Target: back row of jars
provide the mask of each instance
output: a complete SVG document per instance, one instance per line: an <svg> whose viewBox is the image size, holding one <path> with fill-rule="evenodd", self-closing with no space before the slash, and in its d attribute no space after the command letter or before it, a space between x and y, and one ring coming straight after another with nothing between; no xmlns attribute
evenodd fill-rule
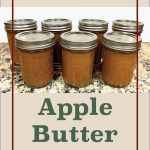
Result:
<svg viewBox="0 0 150 150"><path fill-rule="evenodd" d="M42 22L42 30L48 32L50 32L54 33L55 37L55 44L53 48L54 50L53 56L54 66L56 70L62 68L62 49L60 45L60 35L64 32L71 31L72 29L72 21L67 19L47 19L43 21ZM82 31L88 31L96 34L98 38L98 45L95 51L94 65L94 69L99 69L101 68L102 58L102 40L103 34L107 32L108 28L108 22L104 21L105 20L91 19L83 19L79 21L79 30ZM17 19L15 20L14 21L14 38L17 33L25 31L37 30L37 23L35 20L29 19ZM112 27L113 31L119 31L128 32L136 34L136 21L130 20L114 20L113 23ZM12 49L12 44L11 39L12 37L11 33L12 29L12 21L9 21L5 22L5 28L7 32L10 49ZM20 65L18 54L15 44L14 45L14 49L13 53L14 59L14 64L16 65ZM139 36L142 33L143 29L143 23L139 22L138 27ZM12 50L11 53L12 55Z"/></svg>
<svg viewBox="0 0 150 150"><path fill-rule="evenodd" d="M102 47L106 49L103 53L103 68L102 75L105 82L111 85L118 87L128 85L131 81L133 75L133 71L135 66L136 52L136 22L129 20L114 20L112 29L116 32L106 33L108 29L108 24L106 21L94 19L84 19L79 21L79 26L80 32L69 32L72 28L72 22L67 19L49 19L42 21L42 31L35 31L37 28L37 24L35 20L29 19L25 19L21 20L15 20L13 25L14 31L12 35L12 21L5 22L5 28L7 32L11 55L13 54L14 62L15 66L21 66L22 73L25 83L29 86L36 87L40 87L45 86L52 81L53 75L53 62L54 64L54 70L63 69L63 77L66 84L77 87L82 87L87 85L91 82L92 78L93 68L96 69L101 70L102 58ZM138 30L140 35L143 29L143 24L139 22ZM139 49L141 44L141 39L139 36ZM124 52L123 56L120 52ZM14 41L16 37L16 42L11 42ZM61 55L63 50L63 56ZM63 57L63 63L61 62ZM109 51L113 50L114 52ZM116 52L118 53L116 56Z"/></svg>

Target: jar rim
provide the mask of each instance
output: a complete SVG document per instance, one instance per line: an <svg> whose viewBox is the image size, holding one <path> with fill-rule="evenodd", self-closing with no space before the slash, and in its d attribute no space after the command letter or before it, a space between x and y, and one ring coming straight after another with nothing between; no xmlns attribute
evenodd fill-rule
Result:
<svg viewBox="0 0 150 150"><path fill-rule="evenodd" d="M80 21L79 19L79 24L78 28L82 30L89 31L107 31L108 29L108 22L104 20L96 19L81 19Z"/></svg>
<svg viewBox="0 0 150 150"><path fill-rule="evenodd" d="M85 51L93 49L97 46L97 35L93 33L84 31L76 31L72 32L68 32L62 33L60 37L61 37L61 43L60 41L61 46L65 48L70 50Z"/></svg>
<svg viewBox="0 0 150 150"><path fill-rule="evenodd" d="M114 31L115 32L105 33L103 36L102 44L106 47L108 47L108 48L120 51L125 51L123 52L130 51L136 51L137 47L137 41L136 41L137 39L136 35L131 33L124 32L120 32ZM140 49L142 40L140 36L138 36L138 49Z"/></svg>
<svg viewBox="0 0 150 150"><path fill-rule="evenodd" d="M13 28L14 26L14 31L21 31L32 30L37 29L37 21L33 19L15 19L13 23L14 23ZM12 29L12 20L9 20L4 22L6 32L7 31L11 31Z"/></svg>
<svg viewBox="0 0 150 150"><path fill-rule="evenodd" d="M52 19L46 19L41 22L42 28L43 31L58 32L70 30L72 29L72 21L70 19L58 18L54 18Z"/></svg>
<svg viewBox="0 0 150 150"><path fill-rule="evenodd" d="M49 32L50 33L48 33L41 31L27 31L19 33L15 36L16 43L16 47L21 49L28 50L33 50L37 51L35 50L45 49L50 47L54 45L54 34Z"/></svg>
<svg viewBox="0 0 150 150"><path fill-rule="evenodd" d="M112 29L115 30L129 32L136 32L137 28L136 25L137 27L136 21L134 20L118 19L113 21ZM143 30L144 24L142 22L138 22L138 32L140 32L140 34Z"/></svg>

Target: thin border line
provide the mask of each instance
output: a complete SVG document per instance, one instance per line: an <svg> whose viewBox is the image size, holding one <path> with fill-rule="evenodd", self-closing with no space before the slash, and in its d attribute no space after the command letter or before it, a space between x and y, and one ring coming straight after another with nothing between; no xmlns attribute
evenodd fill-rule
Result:
<svg viewBox="0 0 150 150"><path fill-rule="evenodd" d="M13 36L14 30L14 0L12 0L12 67L11 65L12 73L12 150L14 150L14 53L13 55L14 47L14 34Z"/></svg>
<svg viewBox="0 0 150 150"><path fill-rule="evenodd" d="M139 47L138 38L138 22L139 8L138 10L139 5L138 0L136 0L136 50L137 48L136 53L136 58L137 62L136 69L136 150L139 150L139 109L138 111L139 104L139 100L138 102L139 98L138 91L139 93L138 87L139 83L138 82L139 79L138 78L139 73L138 66L139 68L138 59L139 61L138 54L138 45Z"/></svg>

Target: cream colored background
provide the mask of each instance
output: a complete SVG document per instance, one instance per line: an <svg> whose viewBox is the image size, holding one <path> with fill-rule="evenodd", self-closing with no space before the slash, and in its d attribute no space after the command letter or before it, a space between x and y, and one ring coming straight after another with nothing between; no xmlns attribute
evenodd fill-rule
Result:
<svg viewBox="0 0 150 150"><path fill-rule="evenodd" d="M39 1L33 0L16 0L14 1L15 6L24 7L46 7L79 7L111 7L135 7L136 5L136 0L85 0L60 0L43 0ZM149 0L139 0L139 6L149 6ZM11 0L1 0L1 5L4 6L11 6Z"/></svg>
<svg viewBox="0 0 150 150"><path fill-rule="evenodd" d="M92 149L97 150L101 149L110 150L110 149L115 150L136 150L135 145L136 130L135 129L136 124L135 120L136 110L136 103L135 94L48 94L16 94L15 97L15 150L25 150L29 149L38 150L47 150L52 149L57 150L61 149L70 150L83 149L90 150ZM47 125L51 129L63 129L68 130L75 126L79 129L85 126L91 130L98 129L103 130L110 129L114 129L118 130L119 134L114 139L114 143L103 143L105 142L95 144L91 142L87 143L63 143L58 144L50 142L44 143L32 143L33 135L32 124L43 124ZM56 117L46 116L38 117L37 113L38 113L41 107L43 101L45 97L50 97L55 107L58 102L61 103L69 102L70 103L82 103L80 102L90 103L89 96L97 96L97 104L108 102L112 104L113 110L111 115L106 117L98 116L92 117L88 115L85 117L83 117L83 121L72 121L72 116L68 117L66 121L56 121ZM2 94L1 97L1 145L1 150L11 150L11 102L11 95L7 94ZM149 94L140 94L139 104L139 133L140 137L139 142L140 150L149 150Z"/></svg>

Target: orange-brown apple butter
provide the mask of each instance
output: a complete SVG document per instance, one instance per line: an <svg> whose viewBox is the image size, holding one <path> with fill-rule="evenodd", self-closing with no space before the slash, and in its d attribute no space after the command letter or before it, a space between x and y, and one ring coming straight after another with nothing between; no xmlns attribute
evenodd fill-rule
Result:
<svg viewBox="0 0 150 150"><path fill-rule="evenodd" d="M37 31L33 31L31 32L23 32L16 35L16 45L19 51L20 61L21 68L22 74L23 79L26 85L32 87L38 88L43 87L47 85L52 81L53 77L53 50L52 46L54 45L54 34L52 33L48 33Z"/></svg>
<svg viewBox="0 0 150 150"><path fill-rule="evenodd" d="M98 39L98 45L95 51L94 66L94 70L101 70L102 58L102 42L103 34L107 32L108 28L108 22L104 21L105 20L93 19L83 19L79 21L79 29L82 31L86 31L91 32L96 34Z"/></svg>
<svg viewBox="0 0 150 150"><path fill-rule="evenodd" d="M84 87L88 85L92 80L93 68L94 61L95 49L97 45L97 36L94 34L89 32L79 31L77 32L67 32L62 34L61 37L61 44L63 48L62 53L63 73L64 82L69 85L75 87Z"/></svg>
<svg viewBox="0 0 150 150"><path fill-rule="evenodd" d="M15 44L15 35L21 32L26 31L36 30L37 28L37 22L35 20L31 19L15 19L14 22L14 26L13 24L14 29L12 32L12 22L11 20L7 21L3 24L5 24L5 29L7 33L9 47L10 49L11 58L12 56L12 52L13 54L14 65L17 67L19 64L20 66L19 54L18 56L18 51ZM12 41L13 39L13 43L12 45Z"/></svg>
<svg viewBox="0 0 150 150"><path fill-rule="evenodd" d="M72 27L72 21L67 19L60 18L57 18L53 19L47 19L42 21L42 30L47 32L51 32L54 33L55 37L55 44L53 49L54 49L53 53L54 61L54 69L57 70L62 70L62 48L60 44L60 35L65 32L70 31L71 31Z"/></svg>
<svg viewBox="0 0 150 150"><path fill-rule="evenodd" d="M135 68L136 62L136 54L138 51L136 48L136 35L130 33L120 32L110 32L112 33L108 33L104 34L103 43L104 47L103 54L103 59L102 76L103 80L108 84L117 87L122 87L130 84L131 80L132 80L133 74ZM138 45L139 45L138 49L140 49L141 43L141 39L139 36L139 40Z"/></svg>

